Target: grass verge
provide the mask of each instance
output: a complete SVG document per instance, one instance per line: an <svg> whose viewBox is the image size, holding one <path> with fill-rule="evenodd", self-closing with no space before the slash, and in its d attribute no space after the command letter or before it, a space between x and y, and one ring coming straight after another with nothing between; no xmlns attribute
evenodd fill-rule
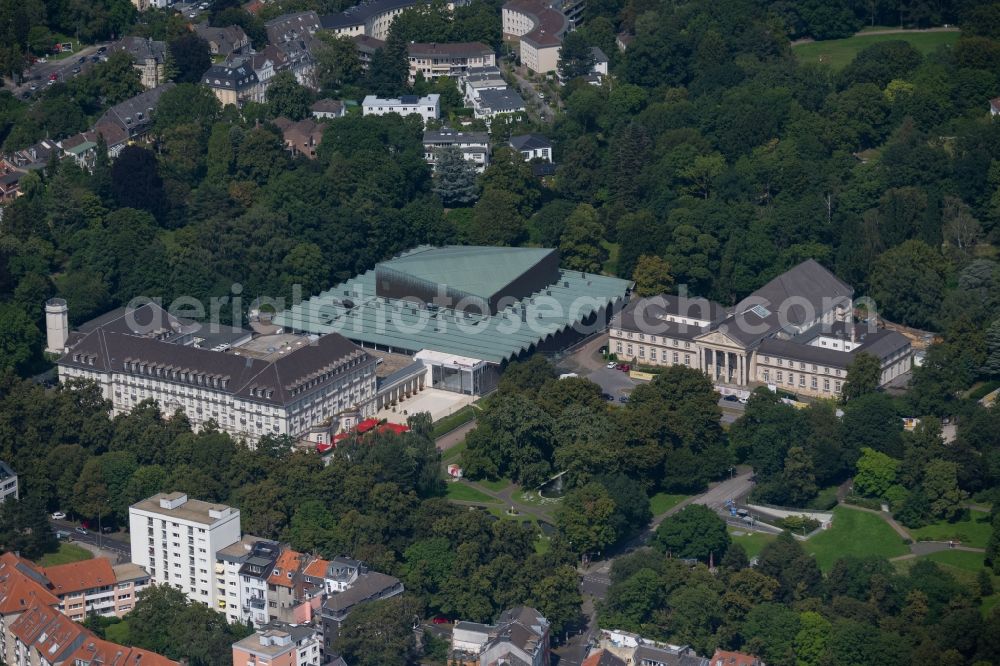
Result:
<svg viewBox="0 0 1000 666"><path fill-rule="evenodd" d="M93 554L88 550L80 546L68 543L61 543L58 551L44 555L38 562L39 565L46 567L60 565L94 558Z"/></svg>
<svg viewBox="0 0 1000 666"><path fill-rule="evenodd" d="M917 50L925 55L933 52L942 46L952 46L958 41L959 32L915 32L878 35L859 35L844 39L809 42L795 45L793 51L800 61L827 64L835 71L846 67L862 49L876 43L890 41L906 41Z"/></svg>
<svg viewBox="0 0 1000 666"><path fill-rule="evenodd" d="M457 411L439 420L433 424L432 433L432 437L436 439L461 426L473 420L476 415L476 409L468 404Z"/></svg>

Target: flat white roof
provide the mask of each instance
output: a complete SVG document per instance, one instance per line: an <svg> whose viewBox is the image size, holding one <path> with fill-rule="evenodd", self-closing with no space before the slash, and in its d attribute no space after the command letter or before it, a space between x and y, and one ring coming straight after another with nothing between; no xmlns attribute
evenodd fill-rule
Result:
<svg viewBox="0 0 1000 666"><path fill-rule="evenodd" d="M422 349L413 356L417 360L425 361L429 364L458 368L473 369L486 362L482 360L428 349Z"/></svg>

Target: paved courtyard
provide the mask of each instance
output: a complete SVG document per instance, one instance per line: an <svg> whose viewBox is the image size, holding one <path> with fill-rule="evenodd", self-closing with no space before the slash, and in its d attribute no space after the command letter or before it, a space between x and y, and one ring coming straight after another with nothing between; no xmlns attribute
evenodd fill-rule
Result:
<svg viewBox="0 0 1000 666"><path fill-rule="evenodd" d="M410 415L422 412L430 412L433 422L451 414L474 401L476 397L432 388L426 388L410 398L380 411L376 417L380 419L385 419L390 422L404 424Z"/></svg>

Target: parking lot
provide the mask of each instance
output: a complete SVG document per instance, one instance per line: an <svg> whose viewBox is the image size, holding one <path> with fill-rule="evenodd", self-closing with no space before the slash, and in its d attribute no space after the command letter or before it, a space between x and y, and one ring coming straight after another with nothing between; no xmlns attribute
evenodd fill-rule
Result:
<svg viewBox="0 0 1000 666"><path fill-rule="evenodd" d="M603 393L611 396L616 403L620 403L623 396L628 396L635 387L644 382L632 379L627 373L614 367L609 368L599 349L607 343L606 337L599 336L571 354L558 361L557 366L560 373L574 373L599 385ZM720 397L719 404L723 411L721 422L725 424L731 424L741 416L745 409L745 404L736 400L727 400Z"/></svg>

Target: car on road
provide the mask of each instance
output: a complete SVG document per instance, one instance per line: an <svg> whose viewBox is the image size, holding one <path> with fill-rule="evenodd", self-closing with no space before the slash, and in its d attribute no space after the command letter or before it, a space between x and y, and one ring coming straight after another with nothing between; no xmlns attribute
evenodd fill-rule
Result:
<svg viewBox="0 0 1000 666"><path fill-rule="evenodd" d="M738 402L739 398L735 395L727 395L723 397L723 400L727 402Z"/></svg>
<svg viewBox="0 0 1000 666"><path fill-rule="evenodd" d="M81 527L77 527L73 530L77 533L82 535L86 535L89 533L88 532L85 528Z"/></svg>
<svg viewBox="0 0 1000 666"><path fill-rule="evenodd" d="M29 87L31 91L37 91L39 87L37 83L32 83Z"/></svg>
<svg viewBox="0 0 1000 666"><path fill-rule="evenodd" d="M72 68L72 73L74 74L78 74L81 72L81 68L79 66Z"/></svg>
<svg viewBox="0 0 1000 666"><path fill-rule="evenodd" d="M614 361L613 361L606 363L606 368L611 369L615 369L617 365Z"/></svg>
<svg viewBox="0 0 1000 666"><path fill-rule="evenodd" d="M51 513L51 518L55 520L63 520L66 518L66 514L58 511L52 514Z"/></svg>

